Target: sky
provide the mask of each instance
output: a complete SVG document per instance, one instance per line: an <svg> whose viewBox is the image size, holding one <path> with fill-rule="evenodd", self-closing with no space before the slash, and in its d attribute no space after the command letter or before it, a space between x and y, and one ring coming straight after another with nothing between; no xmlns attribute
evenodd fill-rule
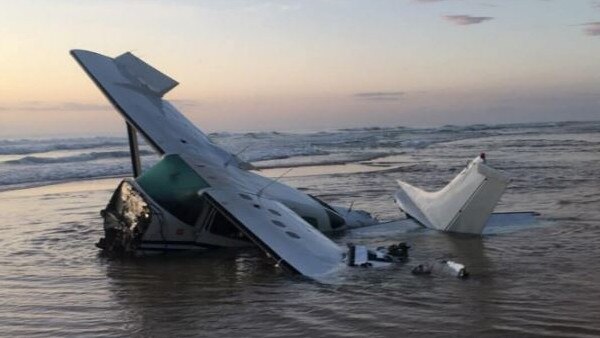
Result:
<svg viewBox="0 0 600 338"><path fill-rule="evenodd" d="M228 0L84 0L36 0L1 1L0 6L0 139L44 135L86 135L123 134L123 121L67 52L72 49L87 49L114 57L128 50L181 83L166 96L203 131L312 130L367 126L434 126L450 124L509 123L600 119L600 0Z"/></svg>

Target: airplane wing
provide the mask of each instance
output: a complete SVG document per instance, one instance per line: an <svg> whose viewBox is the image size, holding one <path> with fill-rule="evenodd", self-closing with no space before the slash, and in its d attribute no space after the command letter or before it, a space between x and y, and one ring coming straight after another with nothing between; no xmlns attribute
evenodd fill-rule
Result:
<svg viewBox="0 0 600 338"><path fill-rule="evenodd" d="M232 155L212 143L209 139L172 105L167 101L161 98L179 83L160 72L130 53L125 53L115 58L111 58L100 54L83 50L72 50L71 54L113 105L122 115L128 123L135 127L154 148L162 154L169 153L185 154L208 163L223 163L231 160Z"/></svg>
<svg viewBox="0 0 600 338"><path fill-rule="evenodd" d="M238 191L215 189L208 189L201 191L211 204L224 215L243 233L249 238L280 266L287 270L315 279L334 271L344 265L345 252L336 244L281 203L270 199Z"/></svg>

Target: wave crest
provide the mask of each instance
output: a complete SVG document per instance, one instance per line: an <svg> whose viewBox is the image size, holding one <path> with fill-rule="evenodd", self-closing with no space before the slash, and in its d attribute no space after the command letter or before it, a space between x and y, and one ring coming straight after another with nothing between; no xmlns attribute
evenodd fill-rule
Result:
<svg viewBox="0 0 600 338"><path fill-rule="evenodd" d="M85 162L106 159L112 159L129 157L130 156L128 151L109 151L105 152L94 152L62 157L49 157L27 156L14 160L5 161L4 164L15 165L42 164L68 163L77 162ZM140 155L151 155L153 152L145 150L140 150Z"/></svg>

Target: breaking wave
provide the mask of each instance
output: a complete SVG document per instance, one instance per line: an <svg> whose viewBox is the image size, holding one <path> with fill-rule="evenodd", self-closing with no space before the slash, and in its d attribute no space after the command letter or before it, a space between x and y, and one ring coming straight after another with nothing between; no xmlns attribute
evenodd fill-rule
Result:
<svg viewBox="0 0 600 338"><path fill-rule="evenodd" d="M493 125L479 124L467 126L450 125L428 128L414 128L402 126L337 129L301 133L272 131L247 133L220 132L209 134L212 141L241 159L261 168L291 167L356 163L399 154L410 154L431 150L439 157L444 157L447 147L460 148L466 159L482 150L497 147L498 137L502 137L502 147L516 149L521 153L561 147L577 147L585 151L594 151L600 141L575 139L571 140L545 138L537 139L536 134L552 135L565 134L600 133L600 122L549 122ZM22 139L0 140L0 189L17 184L33 184L129 174L131 169L127 139L123 137L89 137L67 138L62 137L54 139ZM140 139L144 165L148 166L156 160L150 156L153 152ZM419 171L428 170L419 166ZM403 168L410 173L410 168Z"/></svg>
<svg viewBox="0 0 600 338"><path fill-rule="evenodd" d="M24 164L46 164L61 163L84 162L105 159L130 158L129 151L108 151L106 152L97 152L85 153L71 156L57 157L49 157L27 156L19 159L6 161L2 163L13 165ZM155 154L151 151L145 150L140 150L140 155L145 156Z"/></svg>
<svg viewBox="0 0 600 338"><path fill-rule="evenodd" d="M95 138L50 139L30 139L8 140L0 140L0 155L23 155L48 152L52 151L71 150L80 150L111 147L127 146L127 139L121 138L93 137Z"/></svg>

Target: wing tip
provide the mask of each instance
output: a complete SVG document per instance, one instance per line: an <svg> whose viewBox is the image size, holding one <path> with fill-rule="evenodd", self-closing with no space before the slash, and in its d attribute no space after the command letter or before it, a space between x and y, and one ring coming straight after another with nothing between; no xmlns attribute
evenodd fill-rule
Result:
<svg viewBox="0 0 600 338"><path fill-rule="evenodd" d="M85 54L92 53L96 54L94 52L82 49L71 49L68 53L74 57L77 57L82 55Z"/></svg>
<svg viewBox="0 0 600 338"><path fill-rule="evenodd" d="M71 49L70 51L69 49L69 54L75 59L79 61L88 58L96 57L97 58L102 58L113 59L109 57L99 53L88 50L80 49Z"/></svg>

